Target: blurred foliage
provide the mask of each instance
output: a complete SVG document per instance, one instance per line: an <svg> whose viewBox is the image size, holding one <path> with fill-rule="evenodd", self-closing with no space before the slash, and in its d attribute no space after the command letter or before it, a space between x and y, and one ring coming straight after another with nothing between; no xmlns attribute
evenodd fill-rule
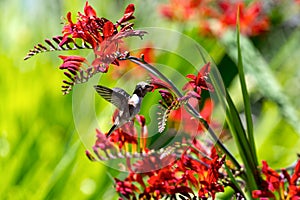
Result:
<svg viewBox="0 0 300 200"><path fill-rule="evenodd" d="M1 25L0 40L0 58L1 62L0 95L1 102L0 109L0 199L116 199L112 179L108 173L109 169L103 164L89 162L84 153L86 147L80 141L72 115L72 94L63 96L60 91L60 87L63 75L57 68L61 61L57 58L59 52L41 54L25 62L23 58L31 47L46 38L61 34L63 18L69 10L73 13L82 12L85 1L73 1L1 0L0 5L3 9L0 14ZM299 31L299 20L293 21L291 11L286 14L279 10L272 10L274 25L270 32L262 36L246 40L251 46L248 50L248 55L260 55L254 58L250 56L250 62L245 63L248 85L252 102L254 119L255 135L259 160L267 160L270 166L277 168L286 167L294 162L299 151L300 139L299 127L300 109L300 88ZM237 104L241 103L241 93L237 82L234 49L228 42L200 36L197 28L189 24L172 23L162 18L157 11L158 1L137 1L132 1L136 6L136 14L135 27L164 27L180 31L199 42L214 59L229 90ZM97 1L91 0L90 4L97 10L98 15L106 17L114 21L118 19L129 1ZM158 63L173 67L185 75L185 61L181 60L175 56L161 54L156 59ZM225 143L234 153L235 147L233 141L229 140ZM101 116L100 122L110 121L110 116ZM97 110L104 111L103 107L96 105ZM93 129L86 131L94 135ZM112 84L104 77L103 81ZM270 79L265 76L262 74L267 74ZM294 10L297 16L298 10Z"/></svg>

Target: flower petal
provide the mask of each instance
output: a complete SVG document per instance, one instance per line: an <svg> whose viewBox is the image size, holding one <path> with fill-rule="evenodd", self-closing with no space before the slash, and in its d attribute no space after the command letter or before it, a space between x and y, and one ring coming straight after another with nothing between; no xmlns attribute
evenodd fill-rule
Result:
<svg viewBox="0 0 300 200"><path fill-rule="evenodd" d="M115 29L114 24L110 21L108 21L104 24L103 29L103 34L104 38L107 38L113 35Z"/></svg>
<svg viewBox="0 0 300 200"><path fill-rule="evenodd" d="M134 4L129 4L125 10L124 15L122 18L118 20L118 23L121 24L135 18L133 15L135 10Z"/></svg>
<svg viewBox="0 0 300 200"><path fill-rule="evenodd" d="M84 10L85 15L89 16L87 17L92 17L96 16L96 12L89 4L88 6L88 2L87 0Z"/></svg>

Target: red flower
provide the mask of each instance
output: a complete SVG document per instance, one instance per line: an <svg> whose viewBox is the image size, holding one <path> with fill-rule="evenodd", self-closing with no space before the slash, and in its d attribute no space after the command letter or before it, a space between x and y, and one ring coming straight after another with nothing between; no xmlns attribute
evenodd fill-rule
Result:
<svg viewBox="0 0 300 200"><path fill-rule="evenodd" d="M216 36L220 36L228 29L235 29L236 25L236 20L238 6L240 9L240 21L241 33L248 36L255 36L261 34L269 29L269 20L267 16L263 11L263 7L261 2L255 1L247 6L242 0L235 1L229 0L222 0L214 2L207 0L170 0L168 4L161 6L160 11L162 15L169 19L173 20L184 21L189 21L192 19L197 20L200 25L200 30L214 35Z"/></svg>
<svg viewBox="0 0 300 200"><path fill-rule="evenodd" d="M289 185L288 190L288 194L287 196L293 200L300 199L300 183L299 185L300 177L300 161L299 159L294 169L294 172L291 178L287 172L283 174L287 174L284 176L287 178Z"/></svg>
<svg viewBox="0 0 300 200"><path fill-rule="evenodd" d="M207 0L170 0L169 4L162 5L160 8L160 11L163 16L171 20L186 21L190 20L196 17L198 13L205 10L206 9L205 5Z"/></svg>
<svg viewBox="0 0 300 200"><path fill-rule="evenodd" d="M268 200L269 198L274 199L276 198L274 194L270 191L259 190L255 190L253 191L252 192L252 197L255 198L260 198L262 200Z"/></svg>
<svg viewBox="0 0 300 200"><path fill-rule="evenodd" d="M262 171L262 173L266 176L266 180L268 184L268 189L272 191L272 192L277 191L279 191L282 186L283 188L283 177L280 176L276 171L269 167L266 161L262 161L263 166Z"/></svg>
<svg viewBox="0 0 300 200"><path fill-rule="evenodd" d="M138 193L140 199L160 199L164 197L174 197L179 194L190 199L197 196L204 199L210 197L215 198L215 194L224 190L223 186L221 182L223 176L220 172L220 169L225 161L225 155L220 159L214 147L210 150L201 145L200 141L194 141L193 146L184 151L178 160L174 160L175 154L171 154L161 159L158 155L151 155L133 165L134 166L127 178L123 181L123 185L131 185L127 182L130 182L132 186L135 183L139 184L144 190ZM122 192L123 191L129 186L123 186ZM131 194L131 198L136 197L136 194ZM193 192L198 190L198 195ZM207 157L202 155L208 153ZM198 154L200 150L202 153ZM145 183L144 180L148 180Z"/></svg>
<svg viewBox="0 0 300 200"><path fill-rule="evenodd" d="M294 169L294 173L291 177L285 169L283 169L281 174L280 174L268 166L268 165L265 161L261 162L263 163L262 173L266 176L266 180L264 182L262 186L262 189L258 190L252 191L252 197L255 198L262 198L260 199L269 198L278 198L281 200L296 200L300 199L300 186L298 181L300 180L300 161L299 159ZM285 182L289 183L287 187L285 187Z"/></svg>
<svg viewBox="0 0 300 200"><path fill-rule="evenodd" d="M217 3L218 8L212 8L214 11L203 24L204 29L217 36L221 36L227 29L235 29L237 20L237 11L239 7L239 12L240 30L242 34L249 36L255 36L267 31L269 28L269 20L267 16L263 11L261 2L257 1L247 5L242 1L236 1L224 0Z"/></svg>
<svg viewBox="0 0 300 200"><path fill-rule="evenodd" d="M186 77L191 79L188 83L184 85L183 90L192 89L198 94L201 95L202 89L210 91L214 91L213 86L209 83L207 82L209 71L210 73L210 62L209 62L203 66L196 76L192 74L187 75Z"/></svg>
<svg viewBox="0 0 300 200"><path fill-rule="evenodd" d="M63 36L55 37L52 39L58 44L59 48L56 48L50 41L46 41L52 49L66 50L88 48L94 49L93 50L95 57L90 65L86 60L80 60L75 56L60 56L64 61L59 69L68 70L65 74L72 81L64 81L65 85L63 88L64 95L69 92L74 84L85 82L95 74L100 72L105 73L107 72L110 64L119 65L118 56L124 52L122 48L122 39L126 37L137 36L141 37L147 32L143 31L133 30L133 24L128 22L129 20L134 19L133 13L134 13L134 4L129 4L126 9L123 16L115 24L103 17L98 17L96 11L86 2L84 9L84 13L78 13L76 22L72 22L72 17L70 12L67 14L66 23L62 30ZM83 67L80 63L84 62L89 66ZM30 56L35 55L35 52L31 52ZM42 48L41 46L36 48ZM26 59L30 57L27 56Z"/></svg>
<svg viewBox="0 0 300 200"><path fill-rule="evenodd" d="M120 179L115 178L116 186L116 191L120 193L120 194L124 196L128 199L130 199L130 196L134 196L135 191L136 192L139 192L139 189L133 184L132 183L130 180L128 182L126 179L123 181L118 180Z"/></svg>
<svg viewBox="0 0 300 200"><path fill-rule="evenodd" d="M220 159L217 157L216 157L210 162L210 166L207 171L207 173L201 174L204 177L202 181L199 182L203 185L202 186L198 193L199 197L204 198L205 198L209 195L210 196L214 199L217 192L224 192L224 186L219 183L220 176L219 171L220 167L221 168L225 161L225 155Z"/></svg>

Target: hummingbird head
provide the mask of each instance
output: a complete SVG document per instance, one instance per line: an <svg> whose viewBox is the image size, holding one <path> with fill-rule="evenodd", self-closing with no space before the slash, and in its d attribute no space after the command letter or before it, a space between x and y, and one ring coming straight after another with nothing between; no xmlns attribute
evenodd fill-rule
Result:
<svg viewBox="0 0 300 200"><path fill-rule="evenodd" d="M149 92L153 90L154 86L151 85L151 84L144 82L139 82L136 86L135 90L134 90L133 94L135 94L140 97L144 97L145 96L147 92Z"/></svg>

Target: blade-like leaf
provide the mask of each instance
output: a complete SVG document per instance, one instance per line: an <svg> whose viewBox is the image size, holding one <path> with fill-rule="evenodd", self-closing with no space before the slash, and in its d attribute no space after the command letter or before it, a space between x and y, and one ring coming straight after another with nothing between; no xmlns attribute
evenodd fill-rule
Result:
<svg viewBox="0 0 300 200"><path fill-rule="evenodd" d="M286 95L284 93L273 72L269 68L268 64L258 50L257 50L249 39L242 36L241 35L240 40L241 51L243 52L243 57L245 72L251 75L254 79L259 87L257 87L261 94L266 97L275 102L279 107L281 111L282 116L293 126L296 131L300 134L300 125L299 123L300 119L298 119L296 112L297 109L293 107ZM237 45L236 42L236 36L233 31L229 31L221 37L221 41L225 47L228 54L232 59L234 61L237 63L238 59L236 52Z"/></svg>
<svg viewBox="0 0 300 200"><path fill-rule="evenodd" d="M251 110L250 100L246 84L245 77L243 62L242 53L240 43L240 30L239 17L239 13L238 11L237 24L237 49L238 61L237 59L238 64L237 65L240 83L243 96L243 100L245 113L246 119L247 133L248 139L250 146L249 146L254 159L253 161L255 164L255 166L258 166L258 159L257 161L255 142L253 132L253 124Z"/></svg>

